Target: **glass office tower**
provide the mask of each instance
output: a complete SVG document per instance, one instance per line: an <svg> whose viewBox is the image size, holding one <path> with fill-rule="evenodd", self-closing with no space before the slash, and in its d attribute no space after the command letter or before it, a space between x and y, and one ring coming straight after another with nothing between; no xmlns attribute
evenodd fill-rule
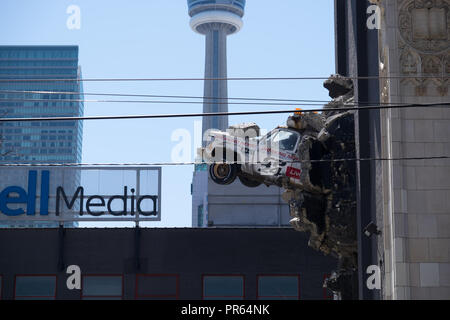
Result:
<svg viewBox="0 0 450 320"><path fill-rule="evenodd" d="M84 108L82 82L73 80L81 79L81 70L78 64L78 46L0 46L0 118L49 117L61 117L82 116ZM39 121L37 122L0 122L0 164L28 163L32 164L81 163L82 139L82 121ZM0 190L10 185L23 185L27 179L27 175L24 169L0 167ZM63 171L50 169L53 179L59 179L60 183L69 190L79 185L80 178L76 170L71 170L72 173L59 177ZM6 223L0 222L0 227L53 227L59 224L34 222ZM76 226L76 223L66 223L65 226ZM55 79L67 79L67 81L55 81Z"/></svg>

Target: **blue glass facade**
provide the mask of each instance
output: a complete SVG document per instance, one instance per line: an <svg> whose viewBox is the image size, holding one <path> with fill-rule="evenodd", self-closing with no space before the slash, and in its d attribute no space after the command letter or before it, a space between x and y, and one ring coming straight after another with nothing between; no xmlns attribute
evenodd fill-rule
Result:
<svg viewBox="0 0 450 320"><path fill-rule="evenodd" d="M62 79L75 80L81 78L81 70L78 65L78 46L0 46L0 117L5 118L82 116L84 111L82 82L76 81L52 81L52 79ZM43 121L41 122L0 122L0 164L11 163L50 163L81 163L83 121ZM2 171L2 179L0 186L13 179L10 175ZM78 178L73 176L73 181L67 183L76 184Z"/></svg>
<svg viewBox="0 0 450 320"><path fill-rule="evenodd" d="M82 83L77 81L61 82L31 81L33 82L15 81L29 79L76 79L81 76L78 64L78 47L74 46L60 47L47 46L43 47L25 46L21 47L11 46L0 46L0 116L7 118L68 116L82 116L84 108L83 103L69 100L83 100L83 94ZM0 163L77 163L81 162L82 132L82 121L59 121L57 122L16 122L0 123L0 134L2 142L0 146ZM48 91L55 92L57 94L39 93L36 91ZM22 91L34 91L26 94Z"/></svg>

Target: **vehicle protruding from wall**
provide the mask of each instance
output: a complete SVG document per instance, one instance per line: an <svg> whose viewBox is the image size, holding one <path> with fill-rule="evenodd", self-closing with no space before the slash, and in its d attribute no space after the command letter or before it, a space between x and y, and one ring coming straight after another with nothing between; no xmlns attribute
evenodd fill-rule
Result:
<svg viewBox="0 0 450 320"><path fill-rule="evenodd" d="M227 131L209 130L208 135L210 143L201 150L202 159L210 165L209 173L214 182L225 185L232 183L237 177L247 187L255 187L264 184L268 186L275 185L284 189L283 198L289 205L292 225L296 230L310 233L309 245L315 249L339 258L339 268L325 284L343 299L355 297L354 286L357 262L356 209L356 165L354 111L339 112L334 109L348 106L354 103L353 80L337 75L333 75L323 83L333 100L325 106L325 109L333 108L333 110L320 113L298 111L287 119L286 126L279 126L263 136L259 136L259 127L254 123L232 126Z"/></svg>

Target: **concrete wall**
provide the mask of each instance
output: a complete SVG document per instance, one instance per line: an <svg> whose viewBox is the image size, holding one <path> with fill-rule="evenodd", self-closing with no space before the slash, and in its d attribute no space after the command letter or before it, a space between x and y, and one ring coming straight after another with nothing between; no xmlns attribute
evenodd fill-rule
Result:
<svg viewBox="0 0 450 320"><path fill-rule="evenodd" d="M256 299L257 291L257 274L298 274L300 278L300 299L323 299L324 293L322 286L324 275L336 267L336 260L322 255L307 246L307 238L302 233L285 229L141 229L139 256L140 268L136 269L135 248L135 229L84 229L80 228L65 230L63 257L65 267L74 264L79 265L83 274L120 274L124 276L124 299L135 299L136 274L177 274L179 278L179 299L202 299L202 274L239 274L245 276L245 299ZM67 290L66 283L67 275L58 268L60 242L57 229L0 229L0 274L3 280L3 299L12 299L14 294L14 277L18 274L56 274L58 278L57 285L57 299L80 299L80 290Z"/></svg>
<svg viewBox="0 0 450 320"><path fill-rule="evenodd" d="M384 206L385 212L384 218L385 280L385 298L402 299L450 299L450 160L446 160L408 160L388 162L383 163ZM449 86L450 66L450 19L448 13L450 6L450 0L431 1L428 9L446 13L443 17L448 28L442 28L446 38L431 33L428 39L422 39L412 31L432 25L439 31L438 19L430 19L425 16L414 20L412 16L416 10L423 9L419 1L405 0L382 0L382 28L379 33L380 37L380 74L389 77L402 77L381 80L383 102L400 103L431 103L450 102ZM382 112L384 151L384 157L415 157L450 156L450 107L428 107L426 108L394 109Z"/></svg>
<svg viewBox="0 0 450 320"><path fill-rule="evenodd" d="M264 185L254 188L245 187L238 179L230 185L224 186L216 184L208 177L208 220L213 222L214 226L231 226L276 227L285 226L290 227L289 220L291 219L288 204L280 197L284 189L274 186L268 187Z"/></svg>
<svg viewBox="0 0 450 320"><path fill-rule="evenodd" d="M210 226L221 227L290 227L289 220L291 219L288 205L281 197L283 189L273 186L268 187L264 185L254 188L245 187L238 179L230 185L224 186L214 183L209 176L208 171L194 171L192 186L193 187L192 200L192 227L207 227L209 222ZM198 207L203 205L203 221L198 222Z"/></svg>

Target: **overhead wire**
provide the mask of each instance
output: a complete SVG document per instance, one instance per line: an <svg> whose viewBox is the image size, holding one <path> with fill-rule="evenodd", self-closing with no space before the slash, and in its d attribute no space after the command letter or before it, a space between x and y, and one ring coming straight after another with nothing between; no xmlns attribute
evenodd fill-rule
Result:
<svg viewBox="0 0 450 320"><path fill-rule="evenodd" d="M450 107L450 102L423 104L400 104L361 102L356 102L337 108L327 108L299 110L283 110L206 113L178 114L99 116L69 117L10 118L0 118L0 122L19 121L54 121L77 120L102 120L166 118L224 116L289 113L300 112L304 113L317 112L376 110L398 108L437 107ZM324 100L290 99L258 98L228 98L164 95L132 94L102 93L58 92L59 91L50 92L36 90L20 93L35 93L106 96L161 98L213 100L215 104L264 105L290 105L294 102L299 102L303 105L315 105L332 102ZM58 78L46 79L19 78L0 79L0 83L5 82L124 82L147 81L256 81L327 80L330 76L325 77L241 77L219 78L98 78L64 79ZM41 101L51 102L55 101L62 102L99 102L122 103L158 103L189 104L202 104L206 101L165 101L143 100L96 100L74 99L13 99L13 101L32 101L36 102ZM21 164L17 163L11 164L0 164L1 167L14 166L157 166L180 165L196 165L205 163L192 162L176 163L154 163L84 164L80 163L76 164ZM307 160L307 162L331 162L354 161L390 161L413 160L433 160L450 159L450 156L438 156L436 157L409 157L387 158L370 158ZM354 80L407 79L411 76L369 76L365 77L345 77ZM260 103L252 102L248 103L230 102L228 100L255 101L275 101L279 103ZM435 76L414 76L414 78L435 78ZM14 90L0 91L5 93L18 92ZM11 99L0 99L0 101L11 101ZM227 102L216 102L225 98ZM287 104L282 102L291 102ZM357 107L367 104L363 107Z"/></svg>
<svg viewBox="0 0 450 320"><path fill-rule="evenodd" d="M313 76L291 77L240 77L218 78L192 78L188 77L184 78L27 78L9 78L4 76L0 80L0 82L128 82L149 81L153 81L157 82L162 81L277 81L308 80L326 80L330 78L330 76ZM365 76L345 77L346 79L357 80L369 80L392 79L400 79L421 78L425 79L437 77L435 75L431 76L419 75L416 76L400 75L398 76ZM440 78L448 78L443 75Z"/></svg>
<svg viewBox="0 0 450 320"><path fill-rule="evenodd" d="M174 104L178 103L183 104L195 104L214 103L207 100L213 100L215 104L244 105L285 105L296 106L295 101L304 105L321 105L333 103L333 100L303 99L269 98L241 97L211 97L180 95L166 95L144 94L105 93L101 93L68 91L54 91L32 90L0 90L0 94L4 93L15 94L67 95L88 96L103 96L126 97L157 98L180 99L203 99L202 101L156 100L132 100L80 99L42 98L22 98L16 97L10 98L4 97L0 98L0 102L63 102L112 103L127 103ZM371 105L375 104L380 105L408 105L408 103L377 102L365 101L363 102L349 102L345 105ZM233 102L234 100L243 101L270 101L276 103L259 103L253 102L249 103Z"/></svg>
<svg viewBox="0 0 450 320"><path fill-rule="evenodd" d="M246 111L238 112L202 113L184 114L129 115L115 116L60 117L16 118L0 118L0 122L19 121L53 121L76 120L103 120L157 118L190 117L226 116L241 115L266 114L292 113L299 112L303 113L316 112L326 112L360 110L367 110L401 108L432 107L450 107L450 102L433 103L425 104L387 104L379 103L375 106L370 106L371 102L345 103L344 107L297 110ZM304 105L319 105L319 103L328 103L333 101L319 100L294 99L256 98L225 98L167 95L129 94L105 93L89 93L33 90L28 91L10 90L0 90L0 93L34 93L57 94L105 96L115 96L190 99L220 100L269 101L300 102ZM181 165L197 165L206 163L191 162L177 163L160 162L162 163L111 163L89 164L53 163L45 164L27 163L0 164L1 167L16 166L158 166ZM181 103L200 104L205 102L189 101L131 100L96 100L74 99L0 99L0 101L18 101L73 102L150 103ZM368 158L307 160L307 162L331 162L354 161L389 161L412 160L433 160L450 159L450 156L439 156L437 157L414 157L384 158ZM329 78L310 77L306 78L239 78L217 79L132 79L107 79L108 81L121 80L129 81L138 80L244 80L270 80L319 79L327 79ZM220 104L263 105L294 105L291 103L253 103L213 102ZM69 79L53 79L50 81L66 81ZM101 79L82 79L88 81L101 81ZM289 162L306 162L301 160ZM362 107L356 107L365 104L369 105ZM307 104L307 102L314 102L316 103ZM369 77L358 77L368 79Z"/></svg>
<svg viewBox="0 0 450 320"><path fill-rule="evenodd" d="M331 101L329 100L299 99L271 98L262 98L240 97L212 97L180 95L165 95L143 94L134 94L112 93L101 93L83 92L83 93L72 91L53 91L31 90L0 90L0 93L14 93L37 94L46 94L59 95L63 94L70 95L98 96L106 96L129 97L154 98L162 98L185 99L194 99L217 100L232 100L255 101L266 101L289 102L304 102L327 103ZM60 99L55 99L55 101L60 101Z"/></svg>
<svg viewBox="0 0 450 320"><path fill-rule="evenodd" d="M11 102L62 102L97 103L133 103L146 104L144 103L153 104L203 104L206 102L200 101L176 101L154 100L102 100L70 99L6 99L1 99L0 97L0 102L4 101ZM293 106L293 103L287 103L253 102L207 102L211 104L226 105L256 105L279 106ZM323 105L323 103L302 103L302 105L315 106Z"/></svg>
<svg viewBox="0 0 450 320"><path fill-rule="evenodd" d="M224 162L156 162L152 163L0 163L0 167L72 167L105 166L122 166L126 167L133 166L176 166L199 165L210 165ZM324 163L347 162L352 161L356 162L371 161L402 161L425 160L443 160L450 159L450 156L429 156L427 157L405 157L383 158L384 157L376 158L351 158L329 159L305 160L282 160L282 162L289 163ZM228 161L224 163L231 164L265 164L269 162L257 162Z"/></svg>
<svg viewBox="0 0 450 320"><path fill-rule="evenodd" d="M252 111L226 112L204 113L189 113L167 114L126 115L102 116L81 116L59 117L39 117L17 118L12 117L4 118L0 118L0 122L20 122L43 121L70 121L93 120L108 120L141 119L164 118L175 118L198 117L225 116L250 115L255 115L293 113L339 112L346 111L355 111L372 110L413 108L434 107L450 107L450 103L429 103L427 104L416 104L394 105L385 105L356 107L347 107L344 103L344 107L330 108L308 109L301 110L295 109L284 110Z"/></svg>
<svg viewBox="0 0 450 320"><path fill-rule="evenodd" d="M60 102L93 103L133 103L146 104L144 103L153 104L205 104L232 105L243 105L266 106L319 106L333 102L332 100L328 101L322 100L283 100L286 101L296 101L299 103L273 102L226 102L210 101L212 102L204 101L181 101L173 100L175 101L159 100L116 100L84 99L53 99L31 98L32 99L24 98L19 99L9 98L0 98L0 102ZM385 106L407 106L411 104L407 103L398 103L368 102L349 102L344 104L347 105L356 106L363 105L367 106L375 104ZM217 98L217 100L224 100L227 98ZM265 101L270 99L259 99L259 101ZM442 104L450 103L450 101L439 103ZM207 99L216 100L216 98L204 98ZM246 100L252 101L254 99L248 98ZM189 99L193 99L193 97L185 97ZM231 98L228 100L235 100ZM276 101L274 98L272 101Z"/></svg>

